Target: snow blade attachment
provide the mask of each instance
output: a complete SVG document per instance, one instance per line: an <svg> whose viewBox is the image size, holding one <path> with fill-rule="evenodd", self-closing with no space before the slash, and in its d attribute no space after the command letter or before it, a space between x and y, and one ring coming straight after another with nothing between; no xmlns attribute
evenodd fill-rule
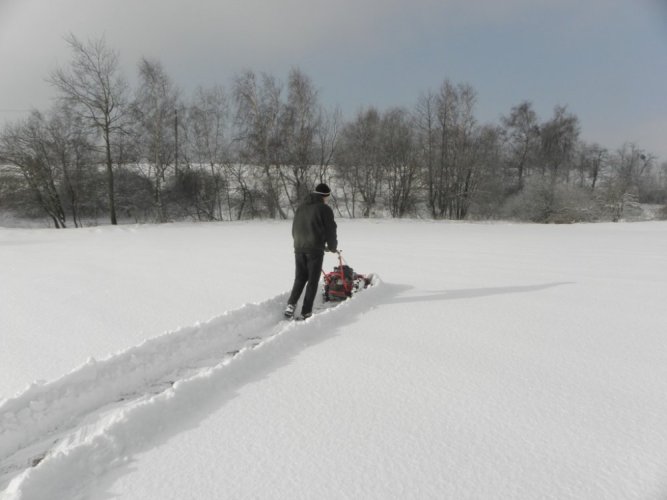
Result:
<svg viewBox="0 0 667 500"><path fill-rule="evenodd" d="M371 282L370 277L356 273L351 267L345 264L340 251L337 251L339 263L333 271L328 273L323 272L324 277L323 294L323 299L325 302L332 301L343 301L359 291L365 289Z"/></svg>

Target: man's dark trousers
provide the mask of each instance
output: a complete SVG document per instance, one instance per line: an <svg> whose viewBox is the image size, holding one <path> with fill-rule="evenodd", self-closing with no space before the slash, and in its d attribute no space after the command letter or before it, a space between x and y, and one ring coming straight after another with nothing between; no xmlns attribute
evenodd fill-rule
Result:
<svg viewBox="0 0 667 500"><path fill-rule="evenodd" d="M311 314L315 297L317 293L323 261L324 253L320 252L309 253L295 252L295 278L291 294L289 298L288 303L296 306L298 300L307 283L306 291L301 311L301 315Z"/></svg>

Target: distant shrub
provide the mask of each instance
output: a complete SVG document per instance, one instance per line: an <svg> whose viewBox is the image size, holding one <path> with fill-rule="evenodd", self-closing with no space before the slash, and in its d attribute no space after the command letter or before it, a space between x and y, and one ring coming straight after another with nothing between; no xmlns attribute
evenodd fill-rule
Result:
<svg viewBox="0 0 667 500"><path fill-rule="evenodd" d="M541 178L530 180L522 191L508 199L502 210L504 216L511 219L541 223L565 223L588 222L597 220L599 216L599 210L589 191L583 188L559 184L554 184L547 180Z"/></svg>
<svg viewBox="0 0 667 500"><path fill-rule="evenodd" d="M667 205L664 205L658 212L657 210L656 217L660 220L667 220Z"/></svg>

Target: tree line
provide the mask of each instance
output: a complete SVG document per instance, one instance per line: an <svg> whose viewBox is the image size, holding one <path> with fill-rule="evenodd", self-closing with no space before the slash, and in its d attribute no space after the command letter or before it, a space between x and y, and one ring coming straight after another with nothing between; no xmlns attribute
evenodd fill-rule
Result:
<svg viewBox="0 0 667 500"><path fill-rule="evenodd" d="M27 118L8 124L0 134L0 209L25 217L48 217L56 228L81 225L97 220L152 222L189 219L206 221L290 217L306 193L321 181L333 186L335 210L347 217L421 217L437 219L512 219L539 222L615 221L637 214L640 204L667 204L667 162L659 165L655 156L630 143L615 151L581 140L579 119L565 107L556 106L551 117L540 120L530 102L517 103L497 124L480 124L475 116L476 92L471 85L444 80L439 88L421 93L412 109L397 106L383 111L370 106L359 110L353 119L344 121L339 110L323 107L313 81L299 69L291 69L285 83L271 75L248 71L234 77L230 86L201 87L186 97L158 61L144 58L138 64L138 86L131 90L121 71L118 54L101 38L85 42L70 34L66 40L73 56L67 67L51 70L47 79L57 92L51 110L34 110Z"/></svg>

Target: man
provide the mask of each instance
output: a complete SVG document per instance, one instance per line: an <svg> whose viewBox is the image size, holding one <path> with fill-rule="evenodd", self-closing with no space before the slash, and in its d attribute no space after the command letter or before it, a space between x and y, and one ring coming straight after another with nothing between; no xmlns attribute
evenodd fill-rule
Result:
<svg viewBox="0 0 667 500"><path fill-rule="evenodd" d="M313 302L317 293L324 255L325 251L337 252L337 226L334 220L333 210L327 205L331 191L327 184L319 184L303 203L298 208L293 219L292 230L295 254L295 277L293 287L284 313L285 317L290 318L294 316L296 305L305 286L306 290L302 306L300 319L306 319L312 315Z"/></svg>

